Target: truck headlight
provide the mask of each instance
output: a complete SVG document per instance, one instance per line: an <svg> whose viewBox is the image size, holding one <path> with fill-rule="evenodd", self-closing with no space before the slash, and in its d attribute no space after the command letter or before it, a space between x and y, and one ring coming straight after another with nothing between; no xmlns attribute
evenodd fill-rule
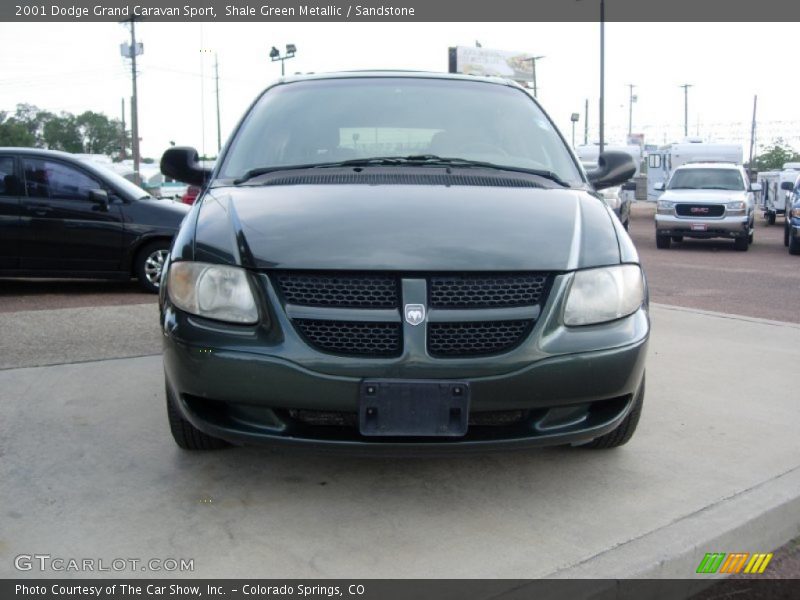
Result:
<svg viewBox="0 0 800 600"><path fill-rule="evenodd" d="M674 207L676 203L674 201L664 200L657 200L657 212L660 214L672 214Z"/></svg>
<svg viewBox="0 0 800 600"><path fill-rule="evenodd" d="M245 271L241 268L187 261L171 263L169 270L167 284L167 291L170 299L175 306L189 313L207 318L241 324L255 324L258 320L258 312L253 294Z"/></svg>
<svg viewBox="0 0 800 600"><path fill-rule="evenodd" d="M800 218L800 207L796 207L791 210L791 216L795 218Z"/></svg>
<svg viewBox="0 0 800 600"><path fill-rule="evenodd" d="M564 312L564 322L568 327L601 323L618 319L634 313L643 304L645 297L645 287L643 274L639 265L621 265L617 266L591 269L576 272L569 291Z"/></svg>
<svg viewBox="0 0 800 600"><path fill-rule="evenodd" d="M740 213L744 213L746 209L746 203L742 201L732 201L726 203L726 212L731 214Z"/></svg>
<svg viewBox="0 0 800 600"><path fill-rule="evenodd" d="M600 193L606 203L612 210L616 210L620 208L621 202L620 191L621 193L621 186L614 186L616 187L607 188L600 191Z"/></svg>

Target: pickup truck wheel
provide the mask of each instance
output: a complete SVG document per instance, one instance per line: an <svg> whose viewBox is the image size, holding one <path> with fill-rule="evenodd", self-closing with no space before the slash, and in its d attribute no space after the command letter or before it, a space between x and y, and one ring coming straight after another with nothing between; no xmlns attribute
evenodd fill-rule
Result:
<svg viewBox="0 0 800 600"><path fill-rule="evenodd" d="M658 249L669 249L671 244L671 240L670 236L656 235L656 245Z"/></svg>
<svg viewBox="0 0 800 600"><path fill-rule="evenodd" d="M608 449L618 447L627 443L632 437L637 427L641 414L645 392L645 378L643 376L633 407L629 413L618 427L607 434L603 435L580 447L591 449Z"/></svg>
<svg viewBox="0 0 800 600"><path fill-rule="evenodd" d="M212 450L221 449L231 446L228 442L208 435L195 428L190 422L183 418L180 412L174 404L174 400L172 395L167 387L166 392L167 414L171 433L176 444L182 449L195 451L198 450Z"/></svg>
<svg viewBox="0 0 800 600"><path fill-rule="evenodd" d="M768 213L766 216L766 220L768 225L774 225L776 221L776 214L774 213Z"/></svg>
<svg viewBox="0 0 800 600"><path fill-rule="evenodd" d="M788 248L790 254L795 255L800 255L800 240L796 237L790 237Z"/></svg>
<svg viewBox="0 0 800 600"><path fill-rule="evenodd" d="M784 229L784 246L787 247L789 246L790 238L790 231L789 222L787 218L787 220Z"/></svg>
<svg viewBox="0 0 800 600"><path fill-rule="evenodd" d="M745 236L739 237L734 240L734 249L737 251L747 251L749 247L748 238Z"/></svg>

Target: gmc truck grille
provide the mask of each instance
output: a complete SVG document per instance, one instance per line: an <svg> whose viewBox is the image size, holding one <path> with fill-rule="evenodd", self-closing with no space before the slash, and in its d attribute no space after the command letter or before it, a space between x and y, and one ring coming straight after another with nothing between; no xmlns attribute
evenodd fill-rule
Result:
<svg viewBox="0 0 800 600"><path fill-rule="evenodd" d="M712 217L720 217L724 215L725 207L719 204L677 204L675 208L677 216L701 218Z"/></svg>
<svg viewBox="0 0 800 600"><path fill-rule="evenodd" d="M396 357L402 355L404 327L403 314L403 279L425 280L427 288L427 324L405 330L409 336L425 331L427 352L431 357L444 359L493 356L513 349L521 344L531 332L546 300L552 278L549 273L471 273L391 274L371 272L329 272L275 271L271 276L273 284L295 329L312 348L329 354L370 358Z"/></svg>

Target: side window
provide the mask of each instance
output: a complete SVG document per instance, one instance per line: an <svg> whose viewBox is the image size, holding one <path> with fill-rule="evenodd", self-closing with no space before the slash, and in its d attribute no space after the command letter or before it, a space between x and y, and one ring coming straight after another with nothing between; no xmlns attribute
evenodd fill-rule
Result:
<svg viewBox="0 0 800 600"><path fill-rule="evenodd" d="M23 162L26 192L29 197L65 200L88 201L90 191L103 188L101 184L78 170L62 163L45 159L25 158Z"/></svg>
<svg viewBox="0 0 800 600"><path fill-rule="evenodd" d="M12 196L19 195L17 180L14 171L14 157L0 156L0 196Z"/></svg>

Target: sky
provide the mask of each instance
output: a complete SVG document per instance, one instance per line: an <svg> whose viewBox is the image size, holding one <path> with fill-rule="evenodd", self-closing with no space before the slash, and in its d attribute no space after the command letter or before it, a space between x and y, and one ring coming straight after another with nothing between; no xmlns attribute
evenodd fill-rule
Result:
<svg viewBox="0 0 800 600"><path fill-rule="evenodd" d="M297 56L286 62L286 74L379 68L447 71L449 46L474 46L477 40L484 47L545 56L536 65L540 101L569 141L571 134L570 114L579 112L575 142L583 142L585 100L589 100L589 142L597 142L599 79L599 23L157 23L144 21L136 24L137 41L144 42L144 54L137 59L141 156L158 158L171 142L195 147L203 154L216 155L217 147L214 52L218 59L222 144L258 93L280 75L280 63L268 60L269 48L296 44ZM646 143L660 144L682 140L684 124L684 91L679 85L689 83L689 134L710 141L742 143L748 151L754 94L758 94L758 149L781 137L800 150L800 106L793 91L796 24L786 23L606 23L606 143L623 143L628 130L628 84L636 85L637 100L633 105L633 132L644 133ZM120 118L123 97L128 111L131 92L130 61L120 57L120 44L131 39L127 23L10 23L0 23L0 111L13 111L18 103L28 103L53 112L91 110Z"/></svg>

